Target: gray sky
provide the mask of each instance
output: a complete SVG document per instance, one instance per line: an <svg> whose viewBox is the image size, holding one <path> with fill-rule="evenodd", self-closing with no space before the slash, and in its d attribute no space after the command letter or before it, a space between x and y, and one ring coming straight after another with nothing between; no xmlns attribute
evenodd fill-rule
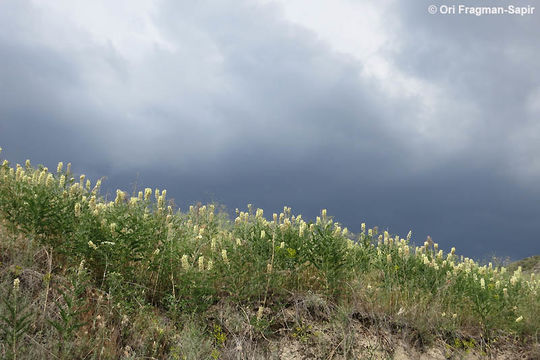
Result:
<svg viewBox="0 0 540 360"><path fill-rule="evenodd" d="M540 4L534 15L520 16L429 15L427 8L431 1L294 0L148 1L37 1L0 1L0 143L8 160L21 163L27 158L54 167L57 161L74 162L74 169L95 178L106 175L109 189L151 186L165 188L182 208L195 201L218 201L232 209L252 203L270 213L287 205L311 219L323 208L355 232L363 221L403 235L412 228L415 242L422 243L428 234L445 249L455 246L466 256L486 257L493 254L517 258L540 253L540 43ZM466 1L467 6L507 6L507 1ZM536 6L534 0L511 3Z"/></svg>

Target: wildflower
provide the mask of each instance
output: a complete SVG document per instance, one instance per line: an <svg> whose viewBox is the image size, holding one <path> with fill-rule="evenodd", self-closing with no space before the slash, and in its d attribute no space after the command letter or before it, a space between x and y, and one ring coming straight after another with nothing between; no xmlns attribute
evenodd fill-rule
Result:
<svg viewBox="0 0 540 360"><path fill-rule="evenodd" d="M204 271L204 256L200 256L198 260L199 271Z"/></svg>
<svg viewBox="0 0 540 360"><path fill-rule="evenodd" d="M19 278L15 278L17 279L14 279L13 284L13 290L16 292L18 292L20 288L20 282Z"/></svg>
<svg viewBox="0 0 540 360"><path fill-rule="evenodd" d="M303 221L300 225L299 230L299 236L302 237L303 237L305 229L307 226Z"/></svg>
<svg viewBox="0 0 540 360"><path fill-rule="evenodd" d="M409 256L409 252L410 250L409 246L406 245L404 248L404 254L407 258Z"/></svg>
<svg viewBox="0 0 540 360"><path fill-rule="evenodd" d="M159 256L160 251L159 247L158 249L157 247L156 250L152 253L157 256L158 254Z"/></svg>
<svg viewBox="0 0 540 360"><path fill-rule="evenodd" d="M442 317L445 317L446 315L445 311L444 313L443 311L441 314Z"/></svg>
<svg viewBox="0 0 540 360"><path fill-rule="evenodd" d="M373 231L374 230L370 229L368 231L368 236L372 237L373 235Z"/></svg>
<svg viewBox="0 0 540 360"><path fill-rule="evenodd" d="M327 216L327 209L324 209L321 211L322 219L325 220Z"/></svg>
<svg viewBox="0 0 540 360"><path fill-rule="evenodd" d="M54 179L52 174L48 174L48 175L45 182L46 186L51 186L53 182Z"/></svg>
<svg viewBox="0 0 540 360"><path fill-rule="evenodd" d="M188 260L188 256L185 254L184 254L181 259L182 268L187 271L190 267Z"/></svg>
<svg viewBox="0 0 540 360"><path fill-rule="evenodd" d="M82 273L83 273L85 269L84 264L85 266L85 261L84 259L80 262L77 272L78 277L79 275L80 277Z"/></svg>
<svg viewBox="0 0 540 360"><path fill-rule="evenodd" d="M76 203L74 208L75 216L78 217L81 215L81 205L80 203Z"/></svg>
<svg viewBox="0 0 540 360"><path fill-rule="evenodd" d="M43 183L45 180L45 174L46 174L43 170L42 173L41 171L39 175L38 182L39 184Z"/></svg>
<svg viewBox="0 0 540 360"><path fill-rule="evenodd" d="M453 247L452 246L450 254L451 253L453 256L455 253L456 249L457 248Z"/></svg>
<svg viewBox="0 0 540 360"><path fill-rule="evenodd" d="M122 191L118 189L117 190L116 192L117 194L115 201L115 204L119 204L123 202L124 202L125 197L125 193Z"/></svg>
<svg viewBox="0 0 540 360"><path fill-rule="evenodd" d="M100 178L99 180L97 180L96 184L93 190L93 192L95 192L99 191L100 187L101 187L102 181Z"/></svg>
<svg viewBox="0 0 540 360"><path fill-rule="evenodd" d="M387 262L390 263L392 262L392 258L391 254L387 254Z"/></svg>
<svg viewBox="0 0 540 360"><path fill-rule="evenodd" d="M213 262L214 261L210 260L208 262L207 268L209 271L212 270L213 266Z"/></svg>
<svg viewBox="0 0 540 360"><path fill-rule="evenodd" d="M152 193L152 189L150 188L145 188L144 195L144 200L148 200Z"/></svg>
<svg viewBox="0 0 540 360"><path fill-rule="evenodd" d="M227 250L225 249L222 250L222 256L223 260L227 265L229 262L227 252Z"/></svg>
<svg viewBox="0 0 540 360"><path fill-rule="evenodd" d="M503 290L504 298L508 298L508 292L507 288L503 288Z"/></svg>
<svg viewBox="0 0 540 360"><path fill-rule="evenodd" d="M517 323L521 322L523 320L523 316L519 316L515 321Z"/></svg>
<svg viewBox="0 0 540 360"><path fill-rule="evenodd" d="M283 249L285 246L285 242L281 242L280 244L280 248Z"/></svg>
<svg viewBox="0 0 540 360"><path fill-rule="evenodd" d="M485 282L484 278L480 278L480 284L482 289L485 289Z"/></svg>
<svg viewBox="0 0 540 360"><path fill-rule="evenodd" d="M345 236L348 234L348 229L346 228L344 228L342 232L342 235Z"/></svg>
<svg viewBox="0 0 540 360"><path fill-rule="evenodd" d="M407 235L407 239L405 240L409 241L410 241L410 240L412 236L412 231L410 230Z"/></svg>
<svg viewBox="0 0 540 360"><path fill-rule="evenodd" d="M89 191L90 191L91 185L91 184L90 180L87 180L86 183L86 190Z"/></svg>
<svg viewBox="0 0 540 360"><path fill-rule="evenodd" d="M457 318L457 314L455 312L452 316L453 319L456 319Z"/></svg>
<svg viewBox="0 0 540 360"><path fill-rule="evenodd" d="M361 230L362 234L364 234L366 229L366 225L367 224L363 223L361 225Z"/></svg>
<svg viewBox="0 0 540 360"><path fill-rule="evenodd" d="M256 211L256 218L259 219L263 217L263 209L259 209L259 207Z"/></svg>
<svg viewBox="0 0 540 360"><path fill-rule="evenodd" d="M95 245L91 240L89 241L88 242L89 247L95 250L99 249L98 248L97 245Z"/></svg>
<svg viewBox="0 0 540 360"><path fill-rule="evenodd" d="M260 235L261 239L264 239L266 235L265 230L261 230L261 231Z"/></svg>

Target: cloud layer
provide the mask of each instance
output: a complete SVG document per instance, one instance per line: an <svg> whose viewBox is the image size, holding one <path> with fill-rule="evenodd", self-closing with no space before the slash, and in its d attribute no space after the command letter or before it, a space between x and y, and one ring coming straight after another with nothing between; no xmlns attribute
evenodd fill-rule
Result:
<svg viewBox="0 0 540 360"><path fill-rule="evenodd" d="M412 227L420 243L428 233L445 247L457 245L467 254L479 256L494 253L518 257L540 252L539 237L540 193L534 185L540 178L540 57L538 16L520 17L429 16L426 1L409 5L396 1L251 1L191 2L138 0L113 2L59 1L6 1L0 3L0 142L10 160L22 162L26 157L49 165L63 159L94 176L108 175L110 186L124 187L139 176L139 184L166 187L180 205L199 200L218 200L233 208L251 202L272 212L287 204L312 217L325 206L355 232L363 220L402 233Z"/></svg>

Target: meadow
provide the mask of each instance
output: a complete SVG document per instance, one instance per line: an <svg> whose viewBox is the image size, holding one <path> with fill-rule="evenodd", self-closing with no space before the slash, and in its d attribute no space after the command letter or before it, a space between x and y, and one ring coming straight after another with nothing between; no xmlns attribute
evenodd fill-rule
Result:
<svg viewBox="0 0 540 360"><path fill-rule="evenodd" d="M93 183L83 175L73 175L69 165L60 164L53 171L30 163L13 165L4 159L0 169L0 358L13 359L226 359L305 358L335 359L394 358L393 340L399 339L421 354L436 346L449 358L460 358L470 353L483 358L506 352L527 358L539 357L540 304L539 285L534 273L524 274L520 266L510 271L497 260L484 264L459 255L454 248L446 254L432 239L415 239L411 232L399 236L363 223L357 234L352 233L323 209L317 219L305 219L286 206L281 213L268 214L249 205L232 217L219 204L195 204L184 210L178 209L163 190L146 188L131 194L119 189L109 201L100 191L101 179ZM359 334L368 332L385 341L365 345L359 341ZM287 355L285 347L295 347L295 355Z"/></svg>

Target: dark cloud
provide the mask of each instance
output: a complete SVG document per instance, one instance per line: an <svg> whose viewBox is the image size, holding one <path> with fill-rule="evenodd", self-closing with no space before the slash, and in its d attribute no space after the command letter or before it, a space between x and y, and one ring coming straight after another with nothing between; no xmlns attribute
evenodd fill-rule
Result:
<svg viewBox="0 0 540 360"><path fill-rule="evenodd" d="M311 219L324 207L354 232L362 221L405 235L411 228L420 244L428 233L446 249L455 246L467 255L482 256L494 253L504 256L520 257L540 252L538 223L540 195L529 183L540 175L538 142L534 142L540 102L539 48L535 44L540 28L533 18L444 18L428 15L424 2L407 6L396 3L388 29L396 35L396 47L385 46L385 58L401 78L387 79L388 84L364 75L365 63L334 50L313 32L285 20L279 7L248 2L160 2L151 12L139 2L117 11L113 22L101 13L59 18L64 13L24 1L0 3L0 144L10 160L23 162L26 157L54 168L56 161L70 161L92 178L106 176L109 190L147 186L165 188L182 208L195 201L218 201L233 209L251 203L271 213L287 205ZM389 92L394 82L402 85ZM92 15L103 22L91 22Z"/></svg>

